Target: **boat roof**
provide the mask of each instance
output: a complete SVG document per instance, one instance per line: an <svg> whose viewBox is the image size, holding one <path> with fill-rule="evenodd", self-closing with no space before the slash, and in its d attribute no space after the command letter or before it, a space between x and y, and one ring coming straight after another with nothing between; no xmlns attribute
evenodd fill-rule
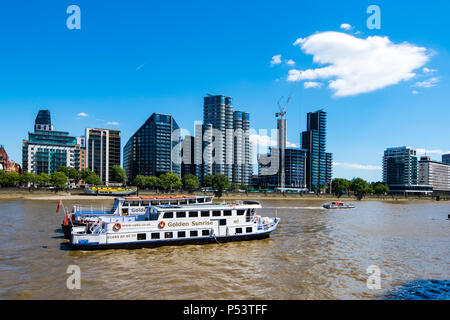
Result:
<svg viewBox="0 0 450 320"><path fill-rule="evenodd" d="M213 196L207 195L175 195L177 196L171 195L173 196L139 196L121 197L115 198L118 200L170 200L189 199L210 198L213 198Z"/></svg>
<svg viewBox="0 0 450 320"><path fill-rule="evenodd" d="M159 211L172 211L175 209L180 209L184 211L205 210L223 210L230 209L228 210L239 209L262 208L261 204L257 203L246 203L242 204L232 203L228 203L226 204L209 204L205 205L205 204L197 206L189 205L163 205L151 206L151 208L155 208Z"/></svg>

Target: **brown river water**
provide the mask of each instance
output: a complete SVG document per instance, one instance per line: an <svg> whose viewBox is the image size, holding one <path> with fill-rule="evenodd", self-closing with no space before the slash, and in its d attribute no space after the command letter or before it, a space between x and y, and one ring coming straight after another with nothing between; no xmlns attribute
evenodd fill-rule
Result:
<svg viewBox="0 0 450 320"><path fill-rule="evenodd" d="M0 200L0 299L387 299L397 292L396 298L450 299L450 237L449 202L382 202L372 201L354 202L357 208L349 210L325 210L320 207L324 201L263 201L259 215L279 216L281 220L280 225L269 239L221 244L174 246L135 250L69 251L60 229L62 216L55 213L57 202L40 200ZM66 285L68 265L78 265L81 271L81 290L69 290ZM369 289L367 267L377 265L381 271L380 289ZM94 203L112 206L112 200ZM65 205L70 207L75 203L67 201ZM88 201L77 201L77 204L88 204Z"/></svg>

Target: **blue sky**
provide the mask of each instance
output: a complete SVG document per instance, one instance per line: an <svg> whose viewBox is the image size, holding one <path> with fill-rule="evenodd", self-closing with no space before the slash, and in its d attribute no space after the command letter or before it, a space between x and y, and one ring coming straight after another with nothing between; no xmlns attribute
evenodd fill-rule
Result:
<svg viewBox="0 0 450 320"><path fill-rule="evenodd" d="M328 112L328 151L334 153L334 176L349 178L359 176L369 180L381 180L381 155L386 147L407 145L427 152L432 158L440 159L441 153L450 150L450 116L448 83L450 44L448 36L450 3L446 1L339 1L204 1L120 1L17 1L0 3L0 104L1 116L0 142L14 160L21 162L21 142L32 129L35 116L40 108L50 109L55 130L65 130L76 136L82 135L85 127L115 128L122 130L122 146L152 112L171 113L180 126L193 132L193 121L202 120L202 98L207 93L233 96L235 109L251 112L251 128L269 130L276 127L275 114L279 98L293 93L287 112L289 142L298 146L300 133L306 126L306 113L322 108ZM342 43L362 40L364 44L372 44L369 39L388 38L388 47L397 46L396 51L385 50L388 60L404 48L424 48L393 64L397 72L382 72L377 63L385 62L384 47L379 48L381 56L365 62L365 55L355 55L356 70L375 69L368 79L365 73L356 78L351 70L320 77L317 69L330 65L313 61L324 57L324 44L341 71L349 65L339 65ZM351 83L351 89L369 87L380 82L379 89L340 96L344 88L329 88L330 82L342 77ZM81 10L81 30L69 30L66 26L67 6L77 4ZM381 30L368 30L366 8L373 3L381 8ZM297 82L287 81L290 70L311 71L314 76ZM334 44L335 35L331 31L350 36ZM305 82L315 83L321 88L305 88ZM271 64L272 57L281 55L279 64ZM352 28L340 28L343 23L349 24ZM390 79L393 73L403 80ZM293 45L299 37L306 41ZM316 37L327 34L328 39ZM294 65L286 64L293 59Z"/></svg>

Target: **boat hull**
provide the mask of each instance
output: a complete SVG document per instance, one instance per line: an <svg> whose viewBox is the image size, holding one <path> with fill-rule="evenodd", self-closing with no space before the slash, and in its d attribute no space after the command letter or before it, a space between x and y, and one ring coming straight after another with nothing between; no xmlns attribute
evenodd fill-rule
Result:
<svg viewBox="0 0 450 320"><path fill-rule="evenodd" d="M96 250L119 249L128 249L151 248L166 246L196 245L216 243L222 243L238 241L244 241L259 240L268 238L273 230L270 231L252 234L216 237L193 238L170 240L160 240L136 242L107 244L74 244L70 243L69 245L72 250Z"/></svg>

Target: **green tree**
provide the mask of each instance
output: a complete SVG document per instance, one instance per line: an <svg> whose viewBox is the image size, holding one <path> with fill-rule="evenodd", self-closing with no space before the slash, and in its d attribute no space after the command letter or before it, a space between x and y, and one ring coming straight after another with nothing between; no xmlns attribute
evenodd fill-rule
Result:
<svg viewBox="0 0 450 320"><path fill-rule="evenodd" d="M91 169L87 168L86 169L82 169L79 173L79 178L84 181L86 182L86 179L93 174L95 174Z"/></svg>
<svg viewBox="0 0 450 320"><path fill-rule="evenodd" d="M49 174L45 173L41 173L39 176L38 180L41 182L39 184L42 186L48 186L46 185L50 184L51 180L51 176Z"/></svg>
<svg viewBox="0 0 450 320"><path fill-rule="evenodd" d="M8 178L6 172L2 170L0 170L0 185L1 187L5 187L8 186Z"/></svg>
<svg viewBox="0 0 450 320"><path fill-rule="evenodd" d="M209 174L208 174L204 176L202 180L202 186L205 187L212 187L212 178L213 176Z"/></svg>
<svg viewBox="0 0 450 320"><path fill-rule="evenodd" d="M93 185L104 185L104 183L98 175L93 172L85 179L86 184Z"/></svg>
<svg viewBox="0 0 450 320"><path fill-rule="evenodd" d="M341 178L336 178L332 180L332 191L338 198L344 193L349 191L351 183L349 180Z"/></svg>
<svg viewBox="0 0 450 320"><path fill-rule="evenodd" d="M165 190L169 190L178 189L182 188L182 182L179 176L176 174L172 172L168 172L163 174L159 177L161 182L161 187Z"/></svg>
<svg viewBox="0 0 450 320"><path fill-rule="evenodd" d="M20 182L27 185L33 183L34 185L35 178L35 174L31 172L26 171L21 175L20 179L22 181Z"/></svg>
<svg viewBox="0 0 450 320"><path fill-rule="evenodd" d="M72 181L78 181L80 174L77 170L71 167L63 166L62 166L58 168L57 172L61 172L65 174L71 182Z"/></svg>
<svg viewBox="0 0 450 320"><path fill-rule="evenodd" d="M199 182L197 176L191 174L187 174L182 178L183 188L188 191L191 192L199 187Z"/></svg>
<svg viewBox="0 0 450 320"><path fill-rule="evenodd" d="M8 172L6 173L7 177L8 185L11 186L15 186L19 183L21 182L21 177L19 173L15 172Z"/></svg>
<svg viewBox="0 0 450 320"><path fill-rule="evenodd" d="M225 175L221 174L217 174L212 176L212 187L218 191L215 191L216 195L216 196L221 197L224 189L228 188L229 184L228 178Z"/></svg>
<svg viewBox="0 0 450 320"><path fill-rule="evenodd" d="M137 175L134 180L134 184L138 187L142 189L146 188L146 186L147 180L146 182L146 177L142 175Z"/></svg>
<svg viewBox="0 0 450 320"><path fill-rule="evenodd" d="M68 178L63 172L55 171L51 176L51 184L58 188L63 188L66 186L68 179Z"/></svg>
<svg viewBox="0 0 450 320"><path fill-rule="evenodd" d="M389 187L386 185L382 183L376 183L373 187L374 193L378 195L385 194L387 194L389 191Z"/></svg>
<svg viewBox="0 0 450 320"><path fill-rule="evenodd" d="M151 189L156 189L160 186L161 182L160 178L159 178L155 176L150 176L145 178L146 184L147 187Z"/></svg>
<svg viewBox="0 0 450 320"><path fill-rule="evenodd" d="M350 190L352 190L355 194L358 200L361 200L366 194L371 193L372 189L369 183L367 183L364 179L360 178L356 178L354 179L353 179L350 186Z"/></svg>
<svg viewBox="0 0 450 320"><path fill-rule="evenodd" d="M119 183L125 183L127 177L124 169L117 165L114 165L112 168L112 181Z"/></svg>

